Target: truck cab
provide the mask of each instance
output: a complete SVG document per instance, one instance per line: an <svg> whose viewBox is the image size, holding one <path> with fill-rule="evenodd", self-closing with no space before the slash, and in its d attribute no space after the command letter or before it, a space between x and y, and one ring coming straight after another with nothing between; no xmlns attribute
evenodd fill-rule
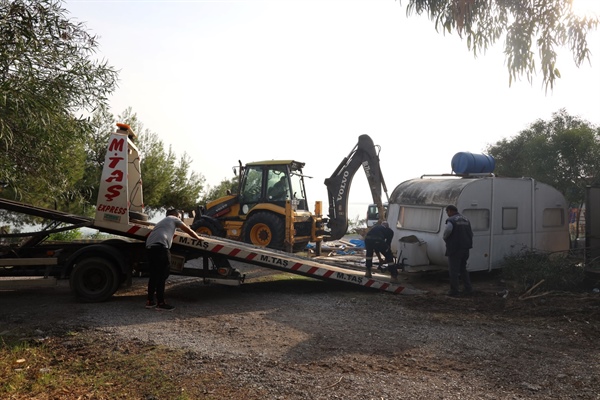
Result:
<svg viewBox="0 0 600 400"><path fill-rule="evenodd" d="M375 225L380 221L379 207L376 203L372 203L368 205L366 217L366 221L367 229ZM383 203L384 215L381 219L381 221L385 221L387 217L388 203Z"/></svg>

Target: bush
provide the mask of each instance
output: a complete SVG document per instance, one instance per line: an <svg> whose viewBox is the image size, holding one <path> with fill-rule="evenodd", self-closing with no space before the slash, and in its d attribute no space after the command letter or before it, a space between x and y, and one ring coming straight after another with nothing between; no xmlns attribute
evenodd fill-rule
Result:
<svg viewBox="0 0 600 400"><path fill-rule="evenodd" d="M544 280L537 290L552 291L582 291L585 273L582 259L560 254L555 254L541 253L533 251L524 251L519 254L508 256L504 259L504 263L502 269L502 275L505 280L514 282L516 291L525 291Z"/></svg>
<svg viewBox="0 0 600 400"><path fill-rule="evenodd" d="M80 239L82 238L82 232L78 229L72 229L74 230L69 230L61 232L51 233L53 234L48 235L48 239L52 241L70 241Z"/></svg>

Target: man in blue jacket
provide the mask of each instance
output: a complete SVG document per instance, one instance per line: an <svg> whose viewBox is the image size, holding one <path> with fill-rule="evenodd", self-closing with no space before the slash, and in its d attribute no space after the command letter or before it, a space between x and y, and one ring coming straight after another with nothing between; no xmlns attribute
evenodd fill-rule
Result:
<svg viewBox="0 0 600 400"><path fill-rule="evenodd" d="M466 267L469 256L469 251L472 247L473 239L473 232L469 220L459 213L457 208L453 205L447 205L446 210L448 217L443 235L443 238L446 244L446 250L445 254L448 259L449 268L450 288L448 296L455 297L460 295L459 283L461 279L464 286L464 295L470 295L473 291L469 274Z"/></svg>
<svg viewBox="0 0 600 400"><path fill-rule="evenodd" d="M385 263L393 263L394 261L393 255L391 249L391 244L394 233L392 229L390 229L388 223L384 221L380 224L375 225L370 229L365 238L366 258L366 270L365 277L369 278L373 277L371 271L374 252L377 252L384 255L385 259ZM397 280L397 271L392 271L392 276L393 280Z"/></svg>

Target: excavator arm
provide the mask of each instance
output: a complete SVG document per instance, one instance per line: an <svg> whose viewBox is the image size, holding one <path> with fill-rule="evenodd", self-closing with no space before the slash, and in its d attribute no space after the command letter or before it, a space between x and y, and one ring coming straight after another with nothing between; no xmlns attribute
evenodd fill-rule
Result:
<svg viewBox="0 0 600 400"><path fill-rule="evenodd" d="M374 145L372 139L367 135L360 135L357 144L353 149L348 156L343 159L330 178L327 178L324 183L327 187L329 203L328 227L330 231L327 240L337 240L341 238L346 234L348 227L348 199L352 180L357 170L362 166L365 172L374 203L378 206L381 221L384 215L384 209L382 199L382 188L386 195L386 199L389 201L387 190L380 168L379 155L379 148Z"/></svg>

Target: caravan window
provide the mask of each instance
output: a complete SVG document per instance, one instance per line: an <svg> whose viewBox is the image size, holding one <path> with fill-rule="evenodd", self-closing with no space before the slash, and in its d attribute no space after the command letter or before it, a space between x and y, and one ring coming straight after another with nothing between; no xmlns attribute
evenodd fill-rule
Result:
<svg viewBox="0 0 600 400"><path fill-rule="evenodd" d="M442 209L438 208L412 207L401 206L400 209L399 215L396 228L429 232L438 232L440 224Z"/></svg>
<svg viewBox="0 0 600 400"><path fill-rule="evenodd" d="M561 208L547 208L543 210L542 225L544 227L559 227L564 226L565 221L564 214L564 210Z"/></svg>
<svg viewBox="0 0 600 400"><path fill-rule="evenodd" d="M518 208L514 207L509 208L502 208L502 230L513 230L517 229L518 213Z"/></svg>
<svg viewBox="0 0 600 400"><path fill-rule="evenodd" d="M490 211L487 209L465 209L462 214L470 221L471 225L473 231L485 231L489 230L490 222Z"/></svg>

